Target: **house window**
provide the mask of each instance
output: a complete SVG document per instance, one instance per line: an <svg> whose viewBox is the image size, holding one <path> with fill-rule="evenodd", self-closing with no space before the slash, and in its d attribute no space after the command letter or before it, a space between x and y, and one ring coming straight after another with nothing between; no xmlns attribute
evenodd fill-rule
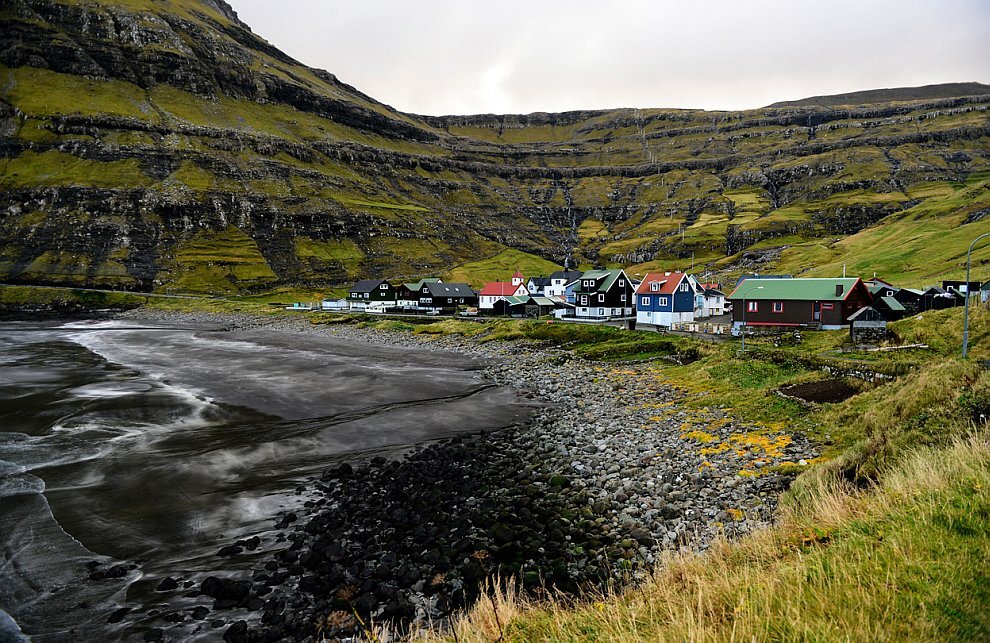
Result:
<svg viewBox="0 0 990 643"><path fill-rule="evenodd" d="M587 305L588 303L588 298L586 295L582 295L581 298L581 305Z"/></svg>
<svg viewBox="0 0 990 643"><path fill-rule="evenodd" d="M834 308L834 304L830 303L822 303L821 308L821 310L833 310Z"/></svg>
<svg viewBox="0 0 990 643"><path fill-rule="evenodd" d="M368 297L369 299L370 293L365 292L367 293L363 293L363 297L367 299Z"/></svg>
<svg viewBox="0 0 990 643"><path fill-rule="evenodd" d="M687 292L689 288L689 286L687 283L683 283L680 287L681 292Z"/></svg>
<svg viewBox="0 0 990 643"><path fill-rule="evenodd" d="M421 303L425 304L429 304L433 301L431 297L424 297L422 298L421 299Z"/></svg>
<svg viewBox="0 0 990 643"><path fill-rule="evenodd" d="M650 287L651 291L656 292L660 291L660 283L658 282L651 282Z"/></svg>
<svg viewBox="0 0 990 643"><path fill-rule="evenodd" d="M381 290L385 290L388 288L387 284L381 284L380 287Z"/></svg>
<svg viewBox="0 0 990 643"><path fill-rule="evenodd" d="M749 312L753 313L758 312L758 302L754 301L748 301L747 304L747 312Z"/></svg>
<svg viewBox="0 0 990 643"><path fill-rule="evenodd" d="M772 302L772 313L783 313L784 309L783 302Z"/></svg>
<svg viewBox="0 0 990 643"><path fill-rule="evenodd" d="M668 302L668 298L666 297L659 297L658 300L658 305L661 306L667 306Z"/></svg>
<svg viewBox="0 0 990 643"><path fill-rule="evenodd" d="M598 296L598 300L599 302L603 302L605 301L605 297L604 293L600 293Z"/></svg>
<svg viewBox="0 0 990 643"><path fill-rule="evenodd" d="M622 294L620 297L620 301L622 302L626 302L627 300L627 296L626 294Z"/></svg>
<svg viewBox="0 0 990 643"><path fill-rule="evenodd" d="M594 282L589 280L584 282L584 287L586 288L590 288L592 287Z"/></svg>
<svg viewBox="0 0 990 643"><path fill-rule="evenodd" d="M886 295L887 297L892 296L894 295L894 291L892 290L887 290Z"/></svg>
<svg viewBox="0 0 990 643"><path fill-rule="evenodd" d="M647 308L650 304L650 298L645 296L641 298L641 305Z"/></svg>
<svg viewBox="0 0 990 643"><path fill-rule="evenodd" d="M625 283L623 282L625 281L620 279L619 281L618 279L618 286L620 287L624 287Z"/></svg>

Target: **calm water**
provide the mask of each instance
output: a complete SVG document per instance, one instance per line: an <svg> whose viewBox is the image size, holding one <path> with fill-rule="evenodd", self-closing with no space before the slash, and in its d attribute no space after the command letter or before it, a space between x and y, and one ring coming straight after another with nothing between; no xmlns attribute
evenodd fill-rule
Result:
<svg viewBox="0 0 990 643"><path fill-rule="evenodd" d="M146 612L162 600L153 590L165 575L195 581L232 563L213 554L239 536L268 533L278 512L296 507L306 498L294 490L335 461L373 450L388 450L462 432L497 428L525 418L530 408L509 389L491 387L481 376L482 361L458 355L372 346L303 334L157 327L105 322L0 323L0 606L35 640L102 640L120 636L120 626L107 625L108 614L120 605ZM89 580L94 560L101 570L119 564L134 565L122 579ZM10 630L0 612L0 641Z"/></svg>

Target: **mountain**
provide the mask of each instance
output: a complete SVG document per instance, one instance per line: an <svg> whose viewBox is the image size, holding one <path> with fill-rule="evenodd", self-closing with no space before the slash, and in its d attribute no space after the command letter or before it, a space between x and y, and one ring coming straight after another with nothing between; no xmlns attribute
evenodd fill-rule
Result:
<svg viewBox="0 0 990 643"><path fill-rule="evenodd" d="M0 11L0 274L2 282L102 286L168 292L251 292L285 285L322 287L364 277L454 273L468 277L501 265L628 265L634 270L696 266L726 275L757 268L812 274L865 259L863 249L887 248L879 268L915 280L959 269L957 246L990 226L990 94L969 95L844 107L774 107L737 112L661 109L626 109L549 114L428 117L400 113L324 72L296 62L253 33L222 0L11 0ZM947 238L953 242L944 253L930 250Z"/></svg>
<svg viewBox="0 0 990 643"><path fill-rule="evenodd" d="M990 95L990 85L974 82L966 83L947 83L914 87L868 90L832 95L818 96L792 101L773 102L769 107L774 108L820 106L843 106L893 102L938 100L964 96L973 96Z"/></svg>

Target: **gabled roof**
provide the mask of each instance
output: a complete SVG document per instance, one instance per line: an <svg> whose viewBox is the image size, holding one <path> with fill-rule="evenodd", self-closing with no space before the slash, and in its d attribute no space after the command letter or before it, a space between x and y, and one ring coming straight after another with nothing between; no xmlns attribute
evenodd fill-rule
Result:
<svg viewBox="0 0 990 643"><path fill-rule="evenodd" d="M513 296L505 297L504 300L509 306L523 304L527 303L531 298L527 295L522 296Z"/></svg>
<svg viewBox="0 0 990 643"><path fill-rule="evenodd" d="M888 308L892 311L897 311L901 312L906 310L904 306L897 300L890 296L881 297L878 301L881 302Z"/></svg>
<svg viewBox="0 0 990 643"><path fill-rule="evenodd" d="M552 280L557 279L561 279L568 283L572 282L580 278L582 274L582 271L572 270L560 270L562 271L557 271L551 274L549 278Z"/></svg>
<svg viewBox="0 0 990 643"><path fill-rule="evenodd" d="M477 296L475 292L468 284L462 283L451 283L434 282L426 284L432 296L462 297L472 297Z"/></svg>
<svg viewBox="0 0 990 643"><path fill-rule="evenodd" d="M513 284L510 282L488 282L478 294L481 296L510 296L515 294L519 289L521 285Z"/></svg>
<svg viewBox="0 0 990 643"><path fill-rule="evenodd" d="M892 290L896 291L901 289L899 287L884 283L875 283L867 286L870 292L875 295L879 292L887 290Z"/></svg>
<svg viewBox="0 0 990 643"><path fill-rule="evenodd" d="M358 280L347 292L371 292L378 289L379 285L385 282L383 280L366 279L368 280Z"/></svg>
<svg viewBox="0 0 990 643"><path fill-rule="evenodd" d="M674 293L681 282L687 275L682 272L651 272L646 275L636 291L637 294L664 294L669 295ZM659 290L652 290L652 283L659 283Z"/></svg>
<svg viewBox="0 0 990 643"><path fill-rule="evenodd" d="M875 320L882 320L883 316L876 309L871 306L867 306L856 311L846 319L850 322L863 320L864 321Z"/></svg>
<svg viewBox="0 0 990 643"><path fill-rule="evenodd" d="M512 279L526 279L521 271L517 269L513 275L512 274Z"/></svg>
<svg viewBox="0 0 990 643"><path fill-rule="evenodd" d="M443 281L438 278L425 278L415 282L402 284L407 288L412 291L417 291L421 290L423 285L427 283L440 283Z"/></svg>
<svg viewBox="0 0 990 643"><path fill-rule="evenodd" d="M551 277L545 277L539 276L537 277L532 277L528 280L533 283L533 285L538 287L542 287L550 285L551 281Z"/></svg>
<svg viewBox="0 0 990 643"><path fill-rule="evenodd" d="M530 299L531 302L538 305L542 307L553 307L557 305L557 301L551 298L542 296L531 296Z"/></svg>
<svg viewBox="0 0 990 643"><path fill-rule="evenodd" d="M726 298L732 300L792 300L815 301L843 301L859 282L859 278L747 278ZM836 295L837 285L842 285L842 294Z"/></svg>
<svg viewBox="0 0 990 643"><path fill-rule="evenodd" d="M616 269L612 270L592 270L583 272L578 281L591 280L600 281L592 292L607 292L620 276L624 276L624 271L621 269Z"/></svg>
<svg viewBox="0 0 990 643"><path fill-rule="evenodd" d="M704 295L709 296L719 296L723 297L726 295L722 291L716 288L706 288L704 291Z"/></svg>

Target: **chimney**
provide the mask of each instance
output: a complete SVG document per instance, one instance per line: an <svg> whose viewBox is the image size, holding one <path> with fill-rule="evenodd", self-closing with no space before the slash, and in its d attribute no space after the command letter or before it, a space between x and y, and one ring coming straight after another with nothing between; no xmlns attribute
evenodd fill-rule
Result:
<svg viewBox="0 0 990 643"><path fill-rule="evenodd" d="M843 284L836 284L835 287L835 296L839 297L843 295L844 289L844 288Z"/></svg>

